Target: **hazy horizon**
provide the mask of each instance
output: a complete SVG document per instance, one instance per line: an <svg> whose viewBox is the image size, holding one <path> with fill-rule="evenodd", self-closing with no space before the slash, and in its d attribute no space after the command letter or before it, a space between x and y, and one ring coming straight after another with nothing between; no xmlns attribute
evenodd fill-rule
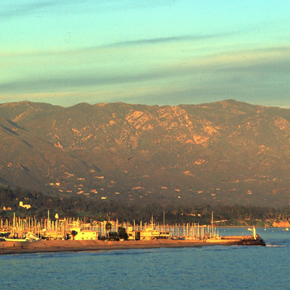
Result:
<svg viewBox="0 0 290 290"><path fill-rule="evenodd" d="M275 107L283 109L290 109L290 105L289 107L285 106L286 107L280 106L271 105L257 104L248 102L238 101L234 99L223 99L225 100L220 100L209 102L191 103L182 103L174 105L166 104L153 104L139 103L127 102L119 101L105 102L89 103L84 101L84 102L81 101L77 103L69 104L65 105L55 104L51 102L48 101L50 100L44 101L24 100L17 101L13 102L14 101L9 101L1 103L0 104L1 105L12 103L14 104L17 103L26 102L31 103L46 104L55 106L59 106L65 108L67 108L75 106L82 104L86 104L94 106L94 105L103 104L108 104L121 103L131 105L135 105L156 106L161 106L159 107L168 106L179 106L192 105L196 106L206 104L214 103L219 102L234 101L242 103L244 103L255 106L270 107Z"/></svg>

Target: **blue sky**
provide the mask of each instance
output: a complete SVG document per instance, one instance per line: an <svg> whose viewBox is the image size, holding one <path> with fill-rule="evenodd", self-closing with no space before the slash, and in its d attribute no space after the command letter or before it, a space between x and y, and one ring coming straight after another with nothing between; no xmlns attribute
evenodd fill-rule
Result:
<svg viewBox="0 0 290 290"><path fill-rule="evenodd" d="M25 100L69 106L82 102L94 104L101 102L121 102L164 105L195 104L231 99L268 106L290 107L290 12L290 1L286 0L158 0L34 0L2 0L0 6L0 103Z"/></svg>

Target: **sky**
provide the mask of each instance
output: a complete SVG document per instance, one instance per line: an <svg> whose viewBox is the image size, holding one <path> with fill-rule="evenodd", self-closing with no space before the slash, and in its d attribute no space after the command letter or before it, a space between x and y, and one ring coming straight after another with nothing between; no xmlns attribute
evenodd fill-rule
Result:
<svg viewBox="0 0 290 290"><path fill-rule="evenodd" d="M84 102L91 104L117 102L157 105L198 104L230 99L267 106L276 106L290 108L290 1L284 0L125 0L0 0L0 103L24 101L43 102L64 106L70 106Z"/></svg>

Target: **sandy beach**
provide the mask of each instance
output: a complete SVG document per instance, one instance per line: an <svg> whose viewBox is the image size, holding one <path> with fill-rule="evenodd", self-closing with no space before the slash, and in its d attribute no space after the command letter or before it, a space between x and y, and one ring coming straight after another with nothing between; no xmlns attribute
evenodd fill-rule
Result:
<svg viewBox="0 0 290 290"><path fill-rule="evenodd" d="M135 249L154 248L167 248L190 247L196 247L220 245L228 246L231 245L240 245L244 244L249 245L262 245L259 240L257 241L251 238L246 240L244 236L242 239L239 237L233 237L225 239L209 240L204 241L198 240L179 240L163 239L148 241L110 241L88 240L81 241L69 240L46 240L31 242L0 242L0 254L15 254L32 253L55 252L80 251L92 251L115 250ZM243 241L249 241L244 243Z"/></svg>

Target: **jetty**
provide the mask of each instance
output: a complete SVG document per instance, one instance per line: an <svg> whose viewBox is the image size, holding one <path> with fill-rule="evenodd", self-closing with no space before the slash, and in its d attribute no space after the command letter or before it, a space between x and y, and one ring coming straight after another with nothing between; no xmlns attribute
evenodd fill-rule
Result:
<svg viewBox="0 0 290 290"><path fill-rule="evenodd" d="M24 243L18 242L0 242L0 254L13 254L36 253L59 252L95 251L114 250L140 249L157 248L175 248L188 247L221 246L233 246L237 245L254 246L265 246L264 241L259 236L255 239L251 236L247 237L243 236L235 236L235 237L207 240L183 240L161 239L146 241L112 241L90 240L44 240Z"/></svg>

